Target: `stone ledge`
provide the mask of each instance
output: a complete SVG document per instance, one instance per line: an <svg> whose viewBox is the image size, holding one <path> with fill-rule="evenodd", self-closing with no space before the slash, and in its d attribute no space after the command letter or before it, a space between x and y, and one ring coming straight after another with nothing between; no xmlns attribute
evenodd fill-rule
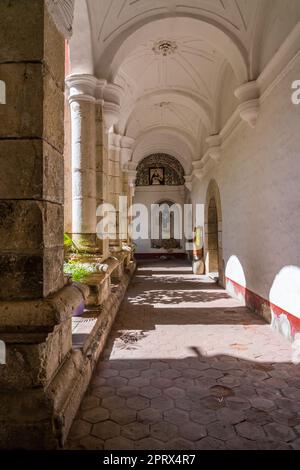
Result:
<svg viewBox="0 0 300 470"><path fill-rule="evenodd" d="M40 333L41 331L50 331L53 327L61 322L66 320L71 317L74 310L80 303L86 300L89 291L87 286L81 284L73 283L66 286L58 292L51 296L45 299L30 300L22 301L0 301L0 333L19 333L21 329L23 333Z"/></svg>
<svg viewBox="0 0 300 470"><path fill-rule="evenodd" d="M107 339L132 276L136 268L135 262L131 262L116 292L112 293L101 308L101 312L95 325L90 335L84 344L82 349L74 351L62 367L49 387L48 392L55 402L55 422L60 423L59 436L59 445L62 446L66 440L67 436L80 404L91 378L93 370L104 348ZM69 385L66 391L66 381L67 376Z"/></svg>
<svg viewBox="0 0 300 470"><path fill-rule="evenodd" d="M45 387L27 388L19 390L20 402L16 405L16 401L10 399L12 392L1 386L0 399L0 448L53 449L62 447L65 441L84 394L89 384L93 370L102 352L125 292L135 269L135 263L131 262L123 276L118 287L109 297L103 305L95 326L81 349L69 351L55 372L51 367L52 378ZM70 290L81 300L87 292L87 287L71 285L66 287L52 299L47 310L47 321L42 324L49 326L54 319L70 318L71 313L66 304ZM29 315L30 311L27 307L26 314L27 319L36 330L41 324L42 313L39 313L39 321ZM6 326L16 327L16 318L13 323L9 322L9 315L6 310ZM28 403L35 404L32 408L32 412L22 413L23 405L25 410ZM35 407L37 399L40 406ZM37 306L41 306L44 302L40 302ZM37 302L30 302L31 306ZM59 312L60 307L64 313ZM40 308L36 307L37 313Z"/></svg>

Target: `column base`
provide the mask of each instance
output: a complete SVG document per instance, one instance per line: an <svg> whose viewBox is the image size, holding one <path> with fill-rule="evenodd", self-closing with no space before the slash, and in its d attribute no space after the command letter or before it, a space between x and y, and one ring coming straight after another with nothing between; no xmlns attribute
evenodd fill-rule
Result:
<svg viewBox="0 0 300 470"><path fill-rule="evenodd" d="M50 298L28 301L0 302L0 338L6 344L6 364L0 366L0 449L54 449L62 446L63 438L72 423L81 396L80 388L77 384L83 365L83 360L78 353L72 350L72 314L85 300L87 290L84 286L69 284Z"/></svg>
<svg viewBox="0 0 300 470"><path fill-rule="evenodd" d="M103 241L99 239L95 233L85 234L73 233L69 235L73 242L73 251L78 253L85 254L96 254L103 253Z"/></svg>

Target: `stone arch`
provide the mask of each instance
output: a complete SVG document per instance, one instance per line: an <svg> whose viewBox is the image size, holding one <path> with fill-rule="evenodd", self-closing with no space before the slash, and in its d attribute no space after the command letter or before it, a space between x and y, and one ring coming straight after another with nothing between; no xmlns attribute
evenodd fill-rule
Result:
<svg viewBox="0 0 300 470"><path fill-rule="evenodd" d="M206 195L205 212L205 248L204 252L205 256L205 261L206 273L218 272L218 283L224 287L224 266L222 248L222 213L220 193L218 185L215 180L211 180L208 186Z"/></svg>
<svg viewBox="0 0 300 470"><path fill-rule="evenodd" d="M180 162L174 157L170 155L161 153L149 155L139 162L137 167L136 186L147 186L151 185L150 176L151 178L151 170L154 170L156 168L161 167L164 173L163 180L160 184L167 185L176 185L176 186L184 184L184 170Z"/></svg>
<svg viewBox="0 0 300 470"><path fill-rule="evenodd" d="M153 32L159 30L166 31L171 29L170 22L175 19L182 24L182 27L191 32L196 31L201 31L201 35L227 58L233 69L239 83L243 83L248 80L248 67L245 49L237 37L232 34L229 30L222 25L214 22L208 17L201 17L182 12L183 13L165 17L165 14L152 15L135 24L118 34L96 61L95 70L97 75L113 81L125 57L141 42L153 38Z"/></svg>

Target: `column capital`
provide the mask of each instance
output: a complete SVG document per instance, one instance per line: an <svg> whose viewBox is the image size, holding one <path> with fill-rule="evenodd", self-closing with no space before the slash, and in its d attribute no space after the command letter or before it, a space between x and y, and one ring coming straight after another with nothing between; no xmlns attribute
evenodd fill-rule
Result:
<svg viewBox="0 0 300 470"><path fill-rule="evenodd" d="M103 119L105 128L107 132L118 122L120 114L120 105L110 102L105 102L104 101L102 110L103 112Z"/></svg>
<svg viewBox="0 0 300 470"><path fill-rule="evenodd" d="M122 136L120 144L121 144L121 157L122 165L127 165L129 161L130 162L132 156L133 150L133 146L135 141L136 140L127 136Z"/></svg>
<svg viewBox="0 0 300 470"><path fill-rule="evenodd" d="M116 150L120 150L121 146L121 144L120 146L122 136L113 132L112 132L110 133L109 134L109 147L112 149Z"/></svg>
<svg viewBox="0 0 300 470"><path fill-rule="evenodd" d="M236 89L234 93L238 99L240 103L238 109L241 119L248 123L251 127L255 127L258 117L260 108L259 99L260 95L260 91L256 80L245 83Z"/></svg>
<svg viewBox="0 0 300 470"><path fill-rule="evenodd" d="M88 74L74 74L68 76L65 81L69 92L69 102L78 101L88 101L95 102L96 98L96 91L98 83L97 78L92 75Z"/></svg>
<svg viewBox="0 0 300 470"><path fill-rule="evenodd" d="M120 109L121 99L123 95L123 89L119 86L115 84L107 83L102 89L102 95L101 99L103 100L103 115L105 126L108 130L109 129L118 122L120 115Z"/></svg>

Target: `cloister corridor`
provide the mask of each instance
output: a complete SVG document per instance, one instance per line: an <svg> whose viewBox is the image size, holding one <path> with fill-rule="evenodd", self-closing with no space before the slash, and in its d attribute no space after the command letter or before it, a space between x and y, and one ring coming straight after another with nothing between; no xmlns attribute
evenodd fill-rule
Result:
<svg viewBox="0 0 300 470"><path fill-rule="evenodd" d="M65 448L70 449L147 449L300 449L300 369L292 363L293 350L291 343L238 301L231 297L206 276L194 276L187 261L152 261L141 262L122 303L106 345L96 368L91 382L72 427Z"/></svg>
<svg viewBox="0 0 300 470"><path fill-rule="evenodd" d="M154 456L176 455L186 450L200 450L181 454L175 464L186 464L185 454L196 454L192 464L203 466L206 456L220 450L300 450L300 163L300 0L0 0L0 454L11 450L8 465L14 467L11 455L18 455L23 469L23 456L46 451L52 456L35 460L62 468L91 467L90 458L99 464L118 465L113 456L133 454L132 469L146 450ZM242 456L242 467L256 464ZM216 452L222 466L226 464L222 452ZM248 452L255 457L261 465L261 453Z"/></svg>

